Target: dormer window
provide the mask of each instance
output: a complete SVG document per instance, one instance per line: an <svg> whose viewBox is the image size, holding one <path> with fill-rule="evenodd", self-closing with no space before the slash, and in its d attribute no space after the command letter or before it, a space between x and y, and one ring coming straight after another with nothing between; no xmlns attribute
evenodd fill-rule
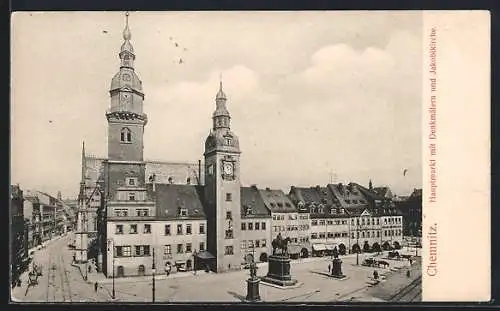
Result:
<svg viewBox="0 0 500 311"><path fill-rule="evenodd" d="M285 204L286 207L291 207L291 204L287 202Z"/></svg>
<svg viewBox="0 0 500 311"><path fill-rule="evenodd" d="M279 202L277 203L278 207L282 208L283 207L283 203Z"/></svg>
<svg viewBox="0 0 500 311"><path fill-rule="evenodd" d="M136 199L135 193L133 192L132 192L128 194L128 197L129 201L135 201Z"/></svg>
<svg viewBox="0 0 500 311"><path fill-rule="evenodd" d="M136 186L137 184L137 178L127 178L127 185L132 186Z"/></svg>
<svg viewBox="0 0 500 311"><path fill-rule="evenodd" d="M179 215L184 217L187 216L187 209L185 208L180 208L179 213Z"/></svg>
<svg viewBox="0 0 500 311"><path fill-rule="evenodd" d="M232 143L232 138L228 137L226 137L225 140L225 144L227 145L231 145Z"/></svg>
<svg viewBox="0 0 500 311"><path fill-rule="evenodd" d="M120 140L122 142L126 143L130 143L131 141L131 133L130 129L129 129L125 127L121 129Z"/></svg>

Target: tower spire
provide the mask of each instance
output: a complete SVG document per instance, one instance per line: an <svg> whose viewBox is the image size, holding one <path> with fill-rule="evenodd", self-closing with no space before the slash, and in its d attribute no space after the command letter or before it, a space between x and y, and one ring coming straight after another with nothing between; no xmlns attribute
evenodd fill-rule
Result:
<svg viewBox="0 0 500 311"><path fill-rule="evenodd" d="M129 41L131 38L131 33L129 27L129 13L128 10L125 14L126 19L126 23L125 28L123 32L123 36L124 40Z"/></svg>
<svg viewBox="0 0 500 311"><path fill-rule="evenodd" d="M85 181L86 165L86 161L85 156L86 158L85 149L85 143L83 140L82 145L81 162L82 171L81 172L81 183L84 183Z"/></svg>

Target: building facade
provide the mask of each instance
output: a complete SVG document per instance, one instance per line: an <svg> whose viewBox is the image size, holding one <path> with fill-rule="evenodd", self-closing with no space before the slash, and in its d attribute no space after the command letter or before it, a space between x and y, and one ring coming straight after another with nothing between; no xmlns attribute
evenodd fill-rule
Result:
<svg viewBox="0 0 500 311"><path fill-rule="evenodd" d="M299 213L297 208L287 195L281 190L267 188L259 190L265 204L271 213L271 238L274 239L280 234L283 239L289 238L288 253L293 257L299 257L303 248L308 248L307 239L305 236L309 236L308 222L304 218L304 214L300 213L301 218L299 218Z"/></svg>
<svg viewBox="0 0 500 311"><path fill-rule="evenodd" d="M23 192L18 185L11 185L10 188L10 241L10 265L12 282L16 282L22 272L26 268L25 263L28 256L27 252L28 250L25 237L23 201L24 202Z"/></svg>
<svg viewBox="0 0 500 311"><path fill-rule="evenodd" d="M263 262L267 261L268 257L271 253L272 249L271 240L271 228L272 224L271 219L271 213L266 207L259 190L255 185L250 187L241 187L241 232L240 241L243 258L243 261L246 265L254 260L258 262Z"/></svg>

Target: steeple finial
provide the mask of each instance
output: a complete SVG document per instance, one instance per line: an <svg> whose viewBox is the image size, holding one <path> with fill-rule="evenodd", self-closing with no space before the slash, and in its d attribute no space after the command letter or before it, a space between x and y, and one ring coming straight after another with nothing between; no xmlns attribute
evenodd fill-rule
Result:
<svg viewBox="0 0 500 311"><path fill-rule="evenodd" d="M83 183L85 182L86 166L86 160L85 147L85 143L83 140L82 145L81 164L82 168L81 177L81 182Z"/></svg>
<svg viewBox="0 0 500 311"><path fill-rule="evenodd" d="M131 38L131 33L129 27L128 20L129 16L129 12L127 11L125 14L126 20L126 24L125 28L123 32L123 36L124 40L129 41Z"/></svg>
<svg viewBox="0 0 500 311"><path fill-rule="evenodd" d="M222 72L221 72L219 77L220 81L219 80L220 84L219 90L216 96L216 99L219 100L219 99L226 100L226 95L223 91L222 82Z"/></svg>

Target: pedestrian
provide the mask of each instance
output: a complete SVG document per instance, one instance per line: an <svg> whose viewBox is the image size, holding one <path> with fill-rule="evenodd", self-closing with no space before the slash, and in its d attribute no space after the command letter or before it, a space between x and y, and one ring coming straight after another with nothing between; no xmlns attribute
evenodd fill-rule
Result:
<svg viewBox="0 0 500 311"><path fill-rule="evenodd" d="M91 266L89 264L88 269L89 274L91 271Z"/></svg>
<svg viewBox="0 0 500 311"><path fill-rule="evenodd" d="M411 276L410 270L408 270L406 274L408 278Z"/></svg>
<svg viewBox="0 0 500 311"><path fill-rule="evenodd" d="M76 263L76 254L73 254L73 263Z"/></svg>
<svg viewBox="0 0 500 311"><path fill-rule="evenodd" d="M379 275L377 271L375 269L373 273L374 280L378 280Z"/></svg>
<svg viewBox="0 0 500 311"><path fill-rule="evenodd" d="M331 271L331 266L329 263L328 268L329 274Z"/></svg>
<svg viewBox="0 0 500 311"><path fill-rule="evenodd" d="M410 265L412 265L412 261L413 262L411 258L409 260Z"/></svg>
<svg viewBox="0 0 500 311"><path fill-rule="evenodd" d="M95 282L94 287L96 293L98 289L98 282Z"/></svg>

